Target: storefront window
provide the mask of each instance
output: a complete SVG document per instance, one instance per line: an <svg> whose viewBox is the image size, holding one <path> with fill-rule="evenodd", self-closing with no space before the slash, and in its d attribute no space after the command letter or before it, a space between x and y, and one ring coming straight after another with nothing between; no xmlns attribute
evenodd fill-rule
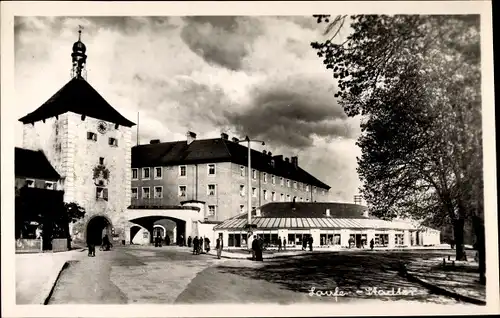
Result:
<svg viewBox="0 0 500 318"><path fill-rule="evenodd" d="M395 234L395 245L403 245L404 243L404 235L402 234Z"/></svg>
<svg viewBox="0 0 500 318"><path fill-rule="evenodd" d="M320 234L320 245L331 245L329 244L328 243L327 238L327 234Z"/></svg>
<svg viewBox="0 0 500 318"><path fill-rule="evenodd" d="M386 246L388 243L388 234L382 234L378 233L380 234L375 234L375 237L374 242L376 246Z"/></svg>
<svg viewBox="0 0 500 318"><path fill-rule="evenodd" d="M340 245L340 234L334 234L333 237L333 244L336 245Z"/></svg>
<svg viewBox="0 0 500 318"><path fill-rule="evenodd" d="M275 234L271 234L271 244L274 245L278 245L278 235L277 233Z"/></svg>

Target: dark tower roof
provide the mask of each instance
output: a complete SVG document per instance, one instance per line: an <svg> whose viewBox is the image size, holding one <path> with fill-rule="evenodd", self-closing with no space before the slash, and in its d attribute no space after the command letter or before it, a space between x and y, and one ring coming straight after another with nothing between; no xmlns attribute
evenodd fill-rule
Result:
<svg viewBox="0 0 500 318"><path fill-rule="evenodd" d="M25 124L32 123L69 112L72 112L90 117L107 121L127 127L133 127L135 124L127 119L118 112L86 81L82 78L76 77L72 79L47 101L36 110L18 120Z"/></svg>

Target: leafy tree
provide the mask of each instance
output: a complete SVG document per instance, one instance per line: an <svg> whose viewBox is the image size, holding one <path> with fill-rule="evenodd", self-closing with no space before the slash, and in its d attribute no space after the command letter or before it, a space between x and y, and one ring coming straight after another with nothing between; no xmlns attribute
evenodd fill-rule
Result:
<svg viewBox="0 0 500 318"><path fill-rule="evenodd" d="M51 221L52 225L52 238L68 238L68 248L70 248L70 241L69 224L74 223L81 219L85 216L85 209L76 203L74 202L67 203L61 202L58 206L58 213L55 213Z"/></svg>
<svg viewBox="0 0 500 318"><path fill-rule="evenodd" d="M386 16L382 15L363 15L359 16L338 16L327 26L326 33L334 35L322 43L316 42L310 43L338 82L337 98L348 116L362 116L362 134L357 143L362 151L358 171L363 183L361 191L373 214L386 219L409 216L434 225L451 224L453 228L457 260L466 259L463 242L465 222L473 222L480 259L481 278L484 282L484 231L480 75L480 55L479 16L441 16L409 15ZM338 39L339 30L346 21L350 21L351 33L346 39ZM316 15L319 24L330 16Z"/></svg>

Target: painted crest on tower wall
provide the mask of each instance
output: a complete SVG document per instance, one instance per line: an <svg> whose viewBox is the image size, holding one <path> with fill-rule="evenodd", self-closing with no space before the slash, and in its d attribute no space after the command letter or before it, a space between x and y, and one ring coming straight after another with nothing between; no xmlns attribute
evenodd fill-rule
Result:
<svg viewBox="0 0 500 318"><path fill-rule="evenodd" d="M93 170L93 176L94 184L97 186L105 187L108 185L109 181L109 170L103 165L97 165Z"/></svg>

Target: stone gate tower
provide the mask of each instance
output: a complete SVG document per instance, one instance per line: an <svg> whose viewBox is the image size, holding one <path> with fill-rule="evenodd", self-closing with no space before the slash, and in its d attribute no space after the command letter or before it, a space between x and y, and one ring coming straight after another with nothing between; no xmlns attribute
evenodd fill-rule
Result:
<svg viewBox="0 0 500 318"><path fill-rule="evenodd" d="M125 239L124 231L126 223L125 212L130 203L131 173L131 127L136 125L124 117L109 104L85 79L86 47L79 36L78 41L74 43L72 51L72 68L70 81L35 111L19 119L23 124L23 147L27 149L42 150L61 177L58 188L64 190L64 201L77 203L86 209L85 218L71 227L73 237L84 240L91 232L100 239L103 229L116 239Z"/></svg>

